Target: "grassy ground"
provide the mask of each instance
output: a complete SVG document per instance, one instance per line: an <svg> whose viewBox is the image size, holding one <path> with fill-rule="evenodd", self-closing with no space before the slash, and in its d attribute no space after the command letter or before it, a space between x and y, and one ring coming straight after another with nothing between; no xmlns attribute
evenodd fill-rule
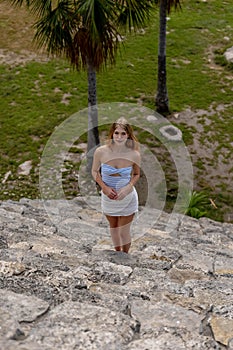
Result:
<svg viewBox="0 0 233 350"><path fill-rule="evenodd" d="M233 109L233 68L224 61L223 54L233 41L233 5L231 0L214 0L200 1L188 0L183 2L182 11L176 13L172 12L168 21L167 32L167 80L171 114L168 118L182 129L185 141L190 151L193 161L195 173L195 188L206 190L217 205L218 209L210 209L208 216L218 220L232 221L231 215L233 206L232 191ZM16 10L1 2L0 22L1 30L0 42L2 63L0 67L1 83L0 142L0 178L1 184L0 199L18 199L22 197L39 197L38 184L38 169L43 148L55 127L72 114L87 106L87 81L85 72L79 73L70 69L69 64L60 59L45 62L45 57L31 46L33 32L31 28L32 19L25 10ZM127 36L122 50L115 67L110 67L98 75L98 102L132 102L141 104L154 109L154 98L156 93L157 69L158 14L156 14L153 23L142 32L132 36ZM27 160L32 160L33 166L29 176L18 175L18 166ZM73 187L67 176L65 188ZM31 61L32 54L36 54L37 61ZM15 52L10 56L9 52Z"/></svg>

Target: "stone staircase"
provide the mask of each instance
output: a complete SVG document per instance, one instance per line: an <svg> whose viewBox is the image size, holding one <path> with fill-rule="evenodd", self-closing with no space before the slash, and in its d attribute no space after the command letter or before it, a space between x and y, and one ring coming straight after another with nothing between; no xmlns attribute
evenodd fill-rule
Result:
<svg viewBox="0 0 233 350"><path fill-rule="evenodd" d="M108 226L98 207L99 198L87 198L81 197L70 201L56 200L45 201L23 199L19 202L0 202L0 349L5 350L48 350L96 349L111 350L150 350L233 349L233 224L215 222L205 217L199 220L179 215L170 215L154 209L141 207L132 229L132 247L129 254L114 251L109 237Z"/></svg>

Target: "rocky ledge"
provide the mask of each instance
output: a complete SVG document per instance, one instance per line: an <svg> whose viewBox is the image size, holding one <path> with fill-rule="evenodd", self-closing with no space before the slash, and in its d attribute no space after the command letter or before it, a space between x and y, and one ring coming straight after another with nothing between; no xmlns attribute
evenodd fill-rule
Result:
<svg viewBox="0 0 233 350"><path fill-rule="evenodd" d="M163 213L154 225L144 234L134 239L130 254L116 252L112 249L107 226L99 212L89 207L81 197L70 201L66 223L60 222L59 228L51 221L41 201L24 199L19 202L5 201L0 204L0 349L9 350L55 350L89 349L108 350L175 350L233 349L233 225L215 222L206 218L198 220L177 215L175 228L169 233L165 227L170 215ZM62 201L51 201L50 205L54 208L54 213L57 217L66 210ZM152 209L150 215L154 215Z"/></svg>

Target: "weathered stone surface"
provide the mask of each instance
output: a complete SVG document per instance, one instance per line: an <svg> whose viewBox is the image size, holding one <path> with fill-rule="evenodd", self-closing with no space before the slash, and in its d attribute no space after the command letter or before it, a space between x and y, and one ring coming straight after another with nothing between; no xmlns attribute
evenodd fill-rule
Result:
<svg viewBox="0 0 233 350"><path fill-rule="evenodd" d="M11 276L14 275L18 275L25 271L25 265L18 261L9 261L11 262L5 261L0 261L0 275L7 275Z"/></svg>
<svg viewBox="0 0 233 350"><path fill-rule="evenodd" d="M37 324L25 343L32 341L41 344L42 348L48 347L52 349L70 349L74 348L83 349L119 349L123 345L128 343L133 339L135 331L137 327L137 321L126 315L119 312L113 311L105 307L101 307L90 303L70 302L66 302L59 305L53 309L45 320Z"/></svg>
<svg viewBox="0 0 233 350"><path fill-rule="evenodd" d="M20 328L19 324L15 318L5 309L2 309L0 306L0 336L2 341L2 339L9 340L7 339L12 339L18 328L19 329Z"/></svg>
<svg viewBox="0 0 233 350"><path fill-rule="evenodd" d="M166 224L170 218L169 214L163 213L159 216L157 211L146 212L139 224L134 226L132 247L129 254L114 251L112 247L107 224L100 213L88 205L84 197L69 201L69 207L64 200L46 202L46 208L50 207L48 216L41 201L24 199L19 202L0 202L0 349L9 350L55 350L89 349L114 350L167 350L172 349L181 350L232 349L233 329L233 225L215 222L206 218L197 220L179 215L173 216L170 221L173 228L170 233L166 229ZM149 221L155 216L159 218L152 226ZM146 227L145 233L140 233Z"/></svg>
<svg viewBox="0 0 233 350"><path fill-rule="evenodd" d="M227 61L232 62L233 62L233 47L229 47L231 48L228 48L224 54L225 57Z"/></svg>
<svg viewBox="0 0 233 350"><path fill-rule="evenodd" d="M5 292L4 290L0 290L0 307L13 315L15 319L19 322L32 322L36 320L40 316L44 314L49 308L49 304L46 302L33 296L27 296L22 294L18 294L10 291Z"/></svg>
<svg viewBox="0 0 233 350"><path fill-rule="evenodd" d="M172 125L166 126L168 125L161 127L159 130L164 137L171 141L178 141L182 140L182 132L176 127Z"/></svg>
<svg viewBox="0 0 233 350"><path fill-rule="evenodd" d="M229 319L221 317L218 317L212 316L210 322L211 328L213 332L216 341L217 341L225 345L228 345L229 341L233 336L233 319Z"/></svg>
<svg viewBox="0 0 233 350"><path fill-rule="evenodd" d="M23 163L19 165L18 169L18 173L19 175L23 175L27 176L29 175L32 168L32 162L33 161L29 160L27 161L26 161Z"/></svg>

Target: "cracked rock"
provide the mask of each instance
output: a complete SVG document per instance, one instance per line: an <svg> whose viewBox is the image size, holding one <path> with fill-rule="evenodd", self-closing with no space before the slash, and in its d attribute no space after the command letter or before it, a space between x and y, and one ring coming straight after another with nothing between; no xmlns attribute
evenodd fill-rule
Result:
<svg viewBox="0 0 233 350"><path fill-rule="evenodd" d="M232 273L233 247L233 225L216 222L205 218L198 220L187 217L173 217L175 229L169 233L166 229L166 222L170 220L169 214L154 212L152 208L140 219L140 225L135 225L130 254L114 251L107 225L103 225L103 217L97 210L89 208L84 197L70 201L68 209L64 200L52 200L45 203L51 210L49 216L40 200L23 199L19 202L0 202L0 349L9 350L52 350L56 349L65 350L195 350L232 350L233 326L233 277ZM139 234L144 227L148 227L148 221L155 216L160 218L143 235Z"/></svg>

